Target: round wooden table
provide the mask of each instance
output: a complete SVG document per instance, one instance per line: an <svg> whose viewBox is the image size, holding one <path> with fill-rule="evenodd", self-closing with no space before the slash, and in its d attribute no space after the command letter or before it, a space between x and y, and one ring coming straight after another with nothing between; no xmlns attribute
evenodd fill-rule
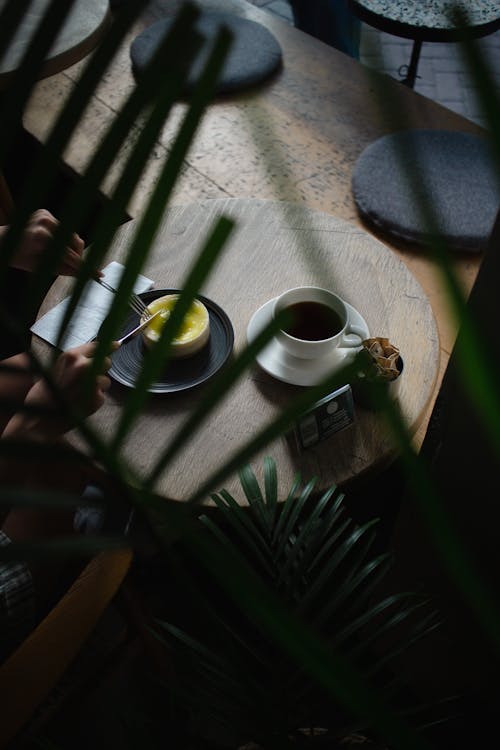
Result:
<svg viewBox="0 0 500 750"><path fill-rule="evenodd" d="M53 75L73 65L92 51L100 41L111 19L109 0L74 0L73 4L38 74L39 79ZM32 0L29 10L25 13L14 37L0 60L0 92L4 91L12 82L30 43L49 5L49 0ZM0 223L7 223L11 218L14 208L11 192L2 172L0 172ZM3 10L9 0L0 0L0 12Z"/></svg>
<svg viewBox="0 0 500 750"><path fill-rule="evenodd" d="M55 40L39 73L39 78L50 76L76 63L88 54L98 44L111 17L109 0L75 0ZM0 62L0 91L7 87L20 64L28 46L49 4L49 0L33 0L18 29L8 49ZM6 4L7 0L0 0L0 12Z"/></svg>
<svg viewBox="0 0 500 750"><path fill-rule="evenodd" d="M372 336L385 336L400 349L404 364L398 396L408 429L416 431L434 389L439 367L439 340L432 310L423 290L402 261L393 252L367 232L331 215L286 202L223 198L169 208L152 248L144 273L155 281L155 289L182 288L183 280L215 220L221 215L231 216L237 223L220 260L201 292L225 310L234 328L236 353L246 346L248 322L261 306L288 288L301 285L317 285L335 290L364 317ZM156 490L166 497L180 501L188 499L204 481L277 414L301 388L276 380L255 364L210 416L179 457L161 477ZM282 487L288 489L297 470L305 480L318 475L318 489L329 487L332 483L343 484L395 458L398 453L380 414L355 406L355 423L314 447L300 453L292 441L284 435L251 461L258 472L265 454L275 457ZM191 411L204 386L185 392L152 396L124 446L125 457L137 471L147 473L176 430ZM90 420L102 436L111 436L130 390L114 382L104 406ZM107 259L123 261L138 224L132 220L118 229ZM39 314L46 312L69 292L70 280L57 279ZM234 477L223 485L240 496L238 479ZM69 437L80 445L75 435Z"/></svg>

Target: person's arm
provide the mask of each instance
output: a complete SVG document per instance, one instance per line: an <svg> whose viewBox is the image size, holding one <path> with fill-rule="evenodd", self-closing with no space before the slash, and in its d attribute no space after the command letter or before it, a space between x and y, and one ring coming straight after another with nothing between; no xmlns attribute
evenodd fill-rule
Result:
<svg viewBox="0 0 500 750"><path fill-rule="evenodd" d="M23 403L30 389L33 385L35 381L30 368L30 361L27 354L23 353L1 361L0 366L0 435L2 434L7 424L13 415Z"/></svg>
<svg viewBox="0 0 500 750"><path fill-rule="evenodd" d="M30 272L36 270L50 244L59 224L58 220L46 209L39 209L32 214L24 231L22 239L15 251L10 263L12 267ZM80 269L82 262L82 255L84 247L84 242L78 234L74 233L60 262L57 273L61 275L76 276ZM8 225L0 226L0 249L3 238L8 230ZM96 271L99 276L100 271Z"/></svg>
<svg viewBox="0 0 500 750"><path fill-rule="evenodd" d="M30 386L22 403L28 407L36 407L42 410L33 412L20 410L10 417L1 435L1 439L30 443L57 443L74 425L60 403L44 380L40 379ZM85 417L95 412L102 404L110 384L109 376L103 374L98 375L89 393L85 388L87 373L97 344L89 343L62 353L57 360L52 375L55 384L63 400L70 406L77 406L80 416ZM0 482L3 486L28 487L43 487L64 485L67 473L64 465L48 465L46 459L39 460L31 453L25 455L21 452L14 457L6 453L0 456ZM0 514L0 527L10 509L6 508ZM103 364L105 372L111 365L110 358L106 358ZM76 475L71 478L71 483L75 485ZM69 474L72 469L68 467Z"/></svg>
<svg viewBox="0 0 500 750"><path fill-rule="evenodd" d="M96 346L95 341L64 352L58 357L52 375L54 381L63 399L70 408L76 406L81 416L88 416L98 410L103 402L110 383L109 377L103 374L98 375L91 391L87 393L84 389L87 371L90 366ZM53 441L57 439L73 427L66 412L56 400L47 383L41 378L27 392L24 402L27 407L40 407L44 413L32 413L21 410L12 416L3 431L2 438ZM106 358L103 364L105 372L111 365L110 359Z"/></svg>

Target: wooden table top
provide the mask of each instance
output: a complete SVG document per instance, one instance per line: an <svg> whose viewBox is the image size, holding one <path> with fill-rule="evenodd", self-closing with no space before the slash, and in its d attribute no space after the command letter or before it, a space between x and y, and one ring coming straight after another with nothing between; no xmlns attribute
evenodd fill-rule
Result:
<svg viewBox="0 0 500 750"><path fill-rule="evenodd" d="M76 63L88 54L98 43L110 19L109 0L75 0L55 40L39 73L40 78L55 74ZM29 10L25 15L8 49L0 62L0 90L8 86L26 51L49 4L49 0L33 0ZM0 11L6 3L6 0L0 0Z"/></svg>
<svg viewBox="0 0 500 750"><path fill-rule="evenodd" d="M424 415L438 375L439 345L435 320L426 294L403 262L386 246L358 226L322 212L291 203L243 199L221 199L171 207L160 229L144 272L154 280L156 289L182 288L183 279L218 215L234 217L237 225L214 272L201 292L227 312L234 329L236 354L246 346L247 326L255 310L287 289L301 285L325 286L337 292L362 315L372 336L385 336L400 348L404 363L398 396L406 423L413 432ZM301 388L274 379L256 364L230 393L182 454L159 480L158 493L175 500L187 499L212 472L270 421ZM370 469L389 461L397 454L381 415L355 406L355 423L322 443L299 454L292 440L282 436L254 459L258 467L264 454L275 458L286 487L298 470L304 477L319 476L319 488L345 483ZM193 407L206 385L190 391L153 396L126 443L125 456L132 467L146 473ZM111 436L130 389L115 382L103 407L90 419L102 435ZM108 259L124 261L137 224L132 220L117 231ZM58 279L41 312L62 299L70 281ZM224 484L235 491L237 479Z"/></svg>
<svg viewBox="0 0 500 750"><path fill-rule="evenodd" d="M242 0L206 0L204 7L232 12L265 25L277 39L283 51L283 69L265 85L241 94L219 99L208 108L186 160L171 203L187 204L200 200L233 197L289 201L334 215L362 227L352 196L351 175L358 156L374 140L409 124L413 127L457 130L485 135L482 128L413 91L387 76L376 74L349 57L274 16ZM99 141L135 84L131 71L129 47L138 32L159 18L167 5L173 9L180 3L153 2L132 30L92 100L65 153L65 161L78 175L83 173ZM385 236L384 242L416 277L429 300L437 322L441 351L439 383L456 336L456 323L450 315L439 272L426 252ZM83 62L38 83L23 118L26 129L43 142L79 76ZM154 186L163 161L186 106L177 104L163 130L130 203L128 212L133 218L141 215ZM471 289L481 261L480 254L453 255L453 264L466 293ZM133 138L128 140L102 187L109 195L130 150ZM423 438L435 391L414 442L418 446Z"/></svg>

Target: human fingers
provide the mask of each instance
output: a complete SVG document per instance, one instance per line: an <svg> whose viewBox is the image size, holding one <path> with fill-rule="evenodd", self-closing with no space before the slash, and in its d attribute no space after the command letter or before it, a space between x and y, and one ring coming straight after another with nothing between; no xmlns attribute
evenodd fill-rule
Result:
<svg viewBox="0 0 500 750"><path fill-rule="evenodd" d="M93 359L97 346L97 340L87 343L68 351L71 351L89 360ZM102 372L107 372L111 367L112 361L110 356L105 356L103 360L102 367ZM111 349L113 352L118 346L117 342L112 342Z"/></svg>
<svg viewBox="0 0 500 750"><path fill-rule="evenodd" d="M66 250L58 269L58 274L64 276L77 276L81 269L83 260L80 254L68 247ZM92 271L91 276L93 279L98 280L105 274L99 269Z"/></svg>
<svg viewBox="0 0 500 750"><path fill-rule="evenodd" d="M71 247L67 246L65 250L58 268L59 275L76 276L80 273L83 263L83 259L82 255ZM93 272L92 275L94 278L98 278L103 274L100 272Z"/></svg>
<svg viewBox="0 0 500 750"><path fill-rule="evenodd" d="M74 233L70 242L69 249L74 251L78 256L82 256L85 246L84 240L76 233ZM98 269L95 269L92 274L93 278L98 279L102 278L103 274L102 270Z"/></svg>
<svg viewBox="0 0 500 750"><path fill-rule="evenodd" d="M36 225L47 229L52 231L57 227L59 223L55 216L51 212L46 209L39 209L32 213L28 223L31 225Z"/></svg>
<svg viewBox="0 0 500 750"><path fill-rule="evenodd" d="M98 342L96 341L92 341L75 348L82 354L86 357L90 359L94 357ZM108 370L111 365L111 360L109 356L106 356L103 361L103 363ZM112 342L111 348L113 352L117 347L117 342Z"/></svg>
<svg viewBox="0 0 500 750"><path fill-rule="evenodd" d="M37 268L43 255L50 243L53 237L58 224L57 220L50 212L45 209L39 209L30 216L26 224L22 238L18 244L11 260L11 265L16 268L31 272Z"/></svg>
<svg viewBox="0 0 500 750"><path fill-rule="evenodd" d="M91 359L94 355L97 347L97 341L92 341L80 345L67 351L72 351L80 354L87 358Z"/></svg>
<svg viewBox="0 0 500 750"><path fill-rule="evenodd" d="M112 361L110 357L108 356L106 356L103 361L103 366L102 371L105 372L109 371L112 365Z"/></svg>
<svg viewBox="0 0 500 750"><path fill-rule="evenodd" d="M85 245L83 240L77 233L73 233L70 239L69 243L69 247L77 253L78 255L82 255Z"/></svg>
<svg viewBox="0 0 500 750"><path fill-rule="evenodd" d="M95 382L95 387L87 410L89 414L93 413L99 409L105 402L106 394L110 387L111 383L110 378L105 375L98 375Z"/></svg>
<svg viewBox="0 0 500 750"><path fill-rule="evenodd" d="M27 235L31 237L33 241L43 247L47 245L48 241L52 239L59 224L58 220L46 209L39 209L32 214L29 219L26 228Z"/></svg>
<svg viewBox="0 0 500 750"><path fill-rule="evenodd" d="M63 381L68 385L85 382L84 379L87 375L93 359L92 354L95 346L95 341L69 350L61 355L61 366L60 371L63 376ZM109 357L105 357L102 364L102 368L98 374L93 379L96 388L107 390L109 378L106 374L111 365L111 361Z"/></svg>
<svg viewBox="0 0 500 750"><path fill-rule="evenodd" d="M27 226L27 230L35 243L42 248L46 246L49 240L54 236L55 232L59 225L59 222L53 214L46 209L39 209L31 215ZM85 244L83 240L77 233L73 233L66 248L58 270L61 275L76 275L81 266L81 258Z"/></svg>
<svg viewBox="0 0 500 750"><path fill-rule="evenodd" d="M39 209L30 216L29 223L30 224L46 230L52 234L59 225L60 223L52 213L46 209ZM68 249L72 250L79 255L82 255L85 245L84 240L75 232L73 232L68 242Z"/></svg>
<svg viewBox="0 0 500 750"><path fill-rule="evenodd" d="M58 274L65 276L77 276L82 266L82 259L80 255L70 248L66 248L58 267Z"/></svg>
<svg viewBox="0 0 500 750"><path fill-rule="evenodd" d="M25 252L30 253L36 257L40 256L48 246L54 235L54 229L44 224L35 223L27 227L25 234Z"/></svg>
<svg viewBox="0 0 500 750"><path fill-rule="evenodd" d="M97 389L103 392L105 392L109 390L111 383L111 382L110 378L106 375L99 375L96 380Z"/></svg>

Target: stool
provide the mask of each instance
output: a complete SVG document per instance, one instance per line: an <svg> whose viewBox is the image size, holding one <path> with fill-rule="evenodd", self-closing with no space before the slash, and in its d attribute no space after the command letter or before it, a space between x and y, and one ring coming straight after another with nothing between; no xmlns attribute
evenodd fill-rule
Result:
<svg viewBox="0 0 500 750"><path fill-rule="evenodd" d="M431 205L440 232L450 248L459 251L482 251L486 245L500 205L500 192L493 154L485 138L454 131L426 130L407 130L385 136L372 143L362 152L355 165L352 180L353 197L360 215L378 229L403 240L423 245L429 240L429 230L419 204L425 199ZM415 190L423 191L421 199Z"/></svg>
<svg viewBox="0 0 500 750"><path fill-rule="evenodd" d="M255 22L225 12L202 12L196 22L195 27L206 39L199 53L194 60L182 95L187 96L191 92L203 69L213 42L221 26L225 26L233 33L233 41L215 90L215 94L225 94L245 89L263 82L282 66L282 51L276 39L266 28ZM146 29L135 38L130 49L133 76L138 80L164 37L169 31L174 21L174 17L166 17Z"/></svg>

